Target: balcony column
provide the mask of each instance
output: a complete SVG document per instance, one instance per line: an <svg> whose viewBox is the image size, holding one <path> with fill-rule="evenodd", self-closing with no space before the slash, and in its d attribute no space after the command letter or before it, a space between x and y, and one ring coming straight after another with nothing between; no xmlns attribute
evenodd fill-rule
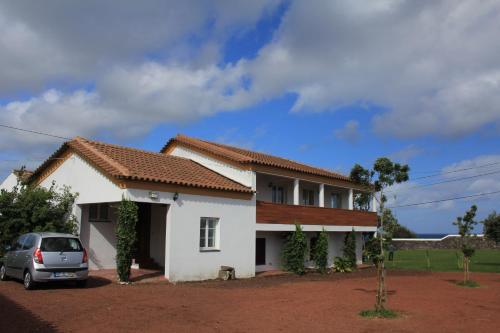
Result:
<svg viewBox="0 0 500 333"><path fill-rule="evenodd" d="M324 184L320 183L322 184L319 184L319 207L325 207L325 197L324 188Z"/></svg>
<svg viewBox="0 0 500 333"><path fill-rule="evenodd" d="M354 208L354 196L353 189L351 188L349 189L348 200L348 208L349 210L353 210Z"/></svg>
<svg viewBox="0 0 500 333"><path fill-rule="evenodd" d="M373 212L377 212L377 203L375 195L375 193L372 193L372 200L371 211Z"/></svg>
<svg viewBox="0 0 500 333"><path fill-rule="evenodd" d="M299 205L299 186L300 182L299 179L294 179L293 196L293 204L295 205Z"/></svg>

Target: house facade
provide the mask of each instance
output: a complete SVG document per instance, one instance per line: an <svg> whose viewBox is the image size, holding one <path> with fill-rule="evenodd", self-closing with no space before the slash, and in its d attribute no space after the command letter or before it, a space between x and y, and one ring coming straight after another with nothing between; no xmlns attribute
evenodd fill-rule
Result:
<svg viewBox="0 0 500 333"><path fill-rule="evenodd" d="M294 230L296 223L301 224L307 236L309 245L313 246L319 231L325 229L329 236L329 256L331 265L334 256L341 256L346 232L356 231L357 261L362 262L362 233L376 232L377 218L373 206L371 212L354 210L353 201L356 194L370 190L337 173L269 155L180 135L167 143L159 153L145 151L93 141L78 137L65 143L33 173L30 180L33 184L48 187L54 182L59 186L66 185L79 194L72 212L78 221L81 239L88 251L90 266L94 269L114 268L116 252L115 230L117 217L116 208L123 196L135 202L139 208L138 238L135 259L140 266L156 265L164 268L166 277L171 281L189 281L216 278L221 265L234 267L238 278L251 277L258 271L281 269L281 253L287 233ZM314 262L307 257L307 266L314 266Z"/></svg>

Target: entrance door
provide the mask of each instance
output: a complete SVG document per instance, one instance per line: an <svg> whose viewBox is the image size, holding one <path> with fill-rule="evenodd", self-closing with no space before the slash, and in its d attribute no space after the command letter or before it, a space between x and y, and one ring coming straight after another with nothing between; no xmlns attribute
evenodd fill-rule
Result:
<svg viewBox="0 0 500 333"><path fill-rule="evenodd" d="M256 238L256 265L265 265L266 263L266 239L264 238Z"/></svg>

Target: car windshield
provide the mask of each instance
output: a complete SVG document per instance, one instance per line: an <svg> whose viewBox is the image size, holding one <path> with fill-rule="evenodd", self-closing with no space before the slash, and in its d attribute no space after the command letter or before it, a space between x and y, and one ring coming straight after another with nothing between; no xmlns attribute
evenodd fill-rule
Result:
<svg viewBox="0 0 500 333"><path fill-rule="evenodd" d="M42 252L81 252L82 248L81 244L79 240L75 238L59 237L51 237L47 238L43 238L41 244L41 248L40 246Z"/></svg>

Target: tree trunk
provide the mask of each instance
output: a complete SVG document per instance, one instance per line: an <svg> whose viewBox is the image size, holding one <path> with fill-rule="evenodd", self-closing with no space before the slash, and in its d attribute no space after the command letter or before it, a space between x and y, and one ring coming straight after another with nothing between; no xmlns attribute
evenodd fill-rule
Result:
<svg viewBox="0 0 500 333"><path fill-rule="evenodd" d="M376 299L376 305L375 307L377 311L383 310L385 306L386 300L386 293L385 278L386 274L384 261L385 261L384 255L383 238L383 223L384 215L383 217L384 208L384 204L382 200L383 196L382 190L380 193L381 200L380 201L380 230L379 234L380 246L380 257L377 264L377 271L378 285Z"/></svg>

